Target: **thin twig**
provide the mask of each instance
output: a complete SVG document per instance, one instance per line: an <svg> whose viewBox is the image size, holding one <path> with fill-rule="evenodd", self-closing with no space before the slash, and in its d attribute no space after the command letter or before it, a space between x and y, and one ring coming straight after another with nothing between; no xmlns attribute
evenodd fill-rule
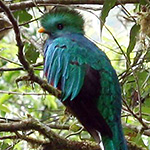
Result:
<svg viewBox="0 0 150 150"><path fill-rule="evenodd" d="M49 143L47 142L49 141L38 139L36 139L32 137L26 136L28 135L23 135L18 132L14 132L16 133L16 139L19 139L24 140L28 142L33 145L33 144L40 145L38 146L45 144Z"/></svg>
<svg viewBox="0 0 150 150"><path fill-rule="evenodd" d="M123 123L123 126L128 127L126 128L130 129L135 132L138 133L142 130L142 127L136 126L137 125L127 124ZM148 129L143 132L144 135L150 136L150 128Z"/></svg>
<svg viewBox="0 0 150 150"><path fill-rule="evenodd" d="M0 59L2 59L8 62L12 63L16 65L22 66L22 65L18 63L8 59L4 57L0 56Z"/></svg>
<svg viewBox="0 0 150 150"><path fill-rule="evenodd" d="M84 128L82 127L76 132L74 132L69 134L64 138L66 139L70 137L71 136L77 135L81 133L82 132Z"/></svg>
<svg viewBox="0 0 150 150"><path fill-rule="evenodd" d="M0 71L17 71L24 70L24 68L23 67L19 67L17 68L0 68ZM34 68L34 70L37 70L42 71L44 69L40 68Z"/></svg>
<svg viewBox="0 0 150 150"><path fill-rule="evenodd" d="M23 26L27 24L31 23L40 19L42 17L38 17L38 18L28 21L24 23L22 23L17 26L20 26L18 27ZM14 26L10 26L0 29L0 32L14 28L12 27Z"/></svg>
<svg viewBox="0 0 150 150"><path fill-rule="evenodd" d="M145 129L148 129L150 127L146 126L148 125L144 123L141 117L138 117L129 107L125 100L123 100L124 103L129 113L130 112L131 113L133 117L137 119Z"/></svg>
<svg viewBox="0 0 150 150"><path fill-rule="evenodd" d="M16 95L24 95L22 96L27 95L35 95L39 96L44 95L48 95L50 94L42 93L35 93L29 92L31 93L26 93L22 92L24 93L19 92L5 91L0 90L1 95L2 94L6 94L11 95L11 94Z"/></svg>
<svg viewBox="0 0 150 150"><path fill-rule="evenodd" d="M24 68L23 67L11 68L5 68L1 67L0 70L1 71L17 71L24 70ZM35 68L36 67L42 66L43 64L43 62L40 62L36 64L31 65L34 67L34 69L35 70L39 70L39 71L44 69L42 68ZM12 61L11 63L13 63Z"/></svg>
<svg viewBox="0 0 150 150"><path fill-rule="evenodd" d="M48 5L59 4L71 5L72 4L97 4L102 5L104 2L104 0L85 0L87 1L81 0L68 0L70 1L63 0L59 1L61 0L36 0L36 4L31 0L27 0L29 1L25 1L17 3L7 4L7 7L11 10L18 10L22 9L35 7L39 6L43 6L44 4L48 6ZM123 4L132 4L139 3L139 0L118 0L116 3L116 5ZM1 7L0 12L4 11L3 10Z"/></svg>

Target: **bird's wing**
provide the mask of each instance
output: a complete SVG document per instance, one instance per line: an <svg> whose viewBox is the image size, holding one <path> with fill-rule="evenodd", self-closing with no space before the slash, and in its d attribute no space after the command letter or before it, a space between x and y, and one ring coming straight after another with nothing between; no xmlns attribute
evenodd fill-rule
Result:
<svg viewBox="0 0 150 150"><path fill-rule="evenodd" d="M62 101L63 101L69 97L70 97L70 100L73 100L77 95L80 91L83 84L86 71L87 58L87 54L86 49L83 48L74 41L70 39L66 38L58 38L51 44L47 46L46 45L45 54L44 71L46 76L49 83L55 87L61 89L63 94L62 97Z"/></svg>
<svg viewBox="0 0 150 150"><path fill-rule="evenodd" d="M113 119L114 115L116 111L114 105L115 101L117 103L118 99L115 100L115 93L111 91L116 91L114 83L116 82L116 88L118 88L117 76L108 59L107 56L88 40L82 41L76 41L76 39L62 38L58 38L51 43L53 44L48 44L45 50L45 65L44 71L49 83L53 85L53 86L62 90L63 95L61 100L63 101L65 105L70 107L73 111L82 124L89 130L91 129L85 125L88 124L92 129L92 126L97 130L102 133L111 137L112 133L108 125ZM121 108L119 104L118 109L119 114ZM99 85L98 89L95 85ZM77 113L81 111L81 113ZM89 120L87 119L92 118ZM85 118L85 120L82 119Z"/></svg>

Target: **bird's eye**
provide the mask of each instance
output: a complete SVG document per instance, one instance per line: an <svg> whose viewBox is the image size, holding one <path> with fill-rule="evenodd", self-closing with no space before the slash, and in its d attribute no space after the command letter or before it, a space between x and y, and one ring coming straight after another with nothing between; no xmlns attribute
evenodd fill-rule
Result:
<svg viewBox="0 0 150 150"><path fill-rule="evenodd" d="M57 28L60 30L62 30L64 26L62 25L64 24L59 23L58 25L57 23Z"/></svg>

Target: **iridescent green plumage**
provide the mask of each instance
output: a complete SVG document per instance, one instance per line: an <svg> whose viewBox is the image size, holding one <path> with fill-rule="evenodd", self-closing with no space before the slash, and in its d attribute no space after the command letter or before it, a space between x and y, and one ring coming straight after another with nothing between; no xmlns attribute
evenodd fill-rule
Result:
<svg viewBox="0 0 150 150"><path fill-rule="evenodd" d="M47 14L44 16L41 22L42 26L45 28L45 32L49 34L49 38L45 45L45 56L44 71L48 81L50 84L62 90L62 96L61 100L65 106L69 108L72 112L79 120L90 134L94 137L96 141L100 142L99 134L101 134L103 143L106 150L127 150L126 144L124 138L122 131L121 122L121 92L119 84L116 73L111 64L105 53L101 51L98 47L84 36L83 25L83 20L80 14L75 11L62 8Z"/></svg>
<svg viewBox="0 0 150 150"><path fill-rule="evenodd" d="M54 36L56 36L58 33L59 35L64 33L64 32L69 33L71 29L71 32L80 33L84 34L84 21L81 15L76 11L67 9L68 8L58 8L54 10L49 13L45 14L41 21L42 26L46 29L47 32L51 31L52 36L54 32ZM57 26L57 24L61 24L59 23L63 23L64 26L66 26L65 30L63 30L63 33L59 30L59 32L56 31L58 31Z"/></svg>

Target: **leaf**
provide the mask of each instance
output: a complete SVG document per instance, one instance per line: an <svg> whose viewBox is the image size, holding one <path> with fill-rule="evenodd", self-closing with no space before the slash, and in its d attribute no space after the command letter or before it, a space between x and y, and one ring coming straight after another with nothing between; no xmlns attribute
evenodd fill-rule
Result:
<svg viewBox="0 0 150 150"><path fill-rule="evenodd" d="M19 72L18 71L14 71L12 72L5 72L4 78L6 80L4 81L11 82L13 83L19 75Z"/></svg>
<svg viewBox="0 0 150 150"><path fill-rule="evenodd" d="M150 99L147 99L144 103L142 108L142 112L145 113L149 114L150 112ZM149 117L149 116L148 115L148 117Z"/></svg>
<svg viewBox="0 0 150 150"><path fill-rule="evenodd" d="M32 15L31 15L25 10L19 10L21 11L17 11L13 13L15 18L18 19L19 23L24 23L31 20L32 19ZM23 26L28 27L30 26L27 24Z"/></svg>
<svg viewBox="0 0 150 150"><path fill-rule="evenodd" d="M57 109L56 97L55 97L52 95L48 95L44 101L44 104L49 108L53 109Z"/></svg>
<svg viewBox="0 0 150 150"><path fill-rule="evenodd" d="M0 142L1 150L5 150L9 147L10 147L8 140L6 142L6 139L5 142L3 141L4 142ZM3 136L2 134L1 136ZM3 132L3 134L4 134L4 133Z"/></svg>
<svg viewBox="0 0 150 150"><path fill-rule="evenodd" d="M132 142L133 142L138 146L142 146L144 148L145 147L146 149L146 146L143 141L142 137L140 133L138 133L136 137L132 137Z"/></svg>
<svg viewBox="0 0 150 150"><path fill-rule="evenodd" d="M145 60L147 63L150 62L150 50L149 48L146 54L145 59Z"/></svg>
<svg viewBox="0 0 150 150"><path fill-rule="evenodd" d="M115 4L117 0L105 0L103 6L101 14L101 29L102 29L104 22L105 24L106 17L107 17L109 12Z"/></svg>
<svg viewBox="0 0 150 150"><path fill-rule="evenodd" d="M36 59L37 60L39 56L39 52L37 52L34 46L30 44L25 44L25 55L27 59L29 62L29 63L33 64L36 63Z"/></svg>
<svg viewBox="0 0 150 150"><path fill-rule="evenodd" d="M136 43L136 36L138 35L140 28L140 26L136 24L134 24L130 31L130 39L129 44L127 50L127 55L130 61L130 56L129 58L130 54L134 48Z"/></svg>
<svg viewBox="0 0 150 150"><path fill-rule="evenodd" d="M80 131L79 130L83 127L79 124L73 123L75 124L73 124L69 127L69 131L70 130L74 132Z"/></svg>
<svg viewBox="0 0 150 150"><path fill-rule="evenodd" d="M12 95L6 94L2 94L4 95L0 97L0 105L1 105L6 101L12 97Z"/></svg>
<svg viewBox="0 0 150 150"><path fill-rule="evenodd" d="M140 3L141 5L145 5L150 3L146 0L140 0L139 4Z"/></svg>
<svg viewBox="0 0 150 150"><path fill-rule="evenodd" d="M1 111L5 112L10 113L10 109L7 109L9 108L5 105L4 104L0 104L0 111Z"/></svg>

